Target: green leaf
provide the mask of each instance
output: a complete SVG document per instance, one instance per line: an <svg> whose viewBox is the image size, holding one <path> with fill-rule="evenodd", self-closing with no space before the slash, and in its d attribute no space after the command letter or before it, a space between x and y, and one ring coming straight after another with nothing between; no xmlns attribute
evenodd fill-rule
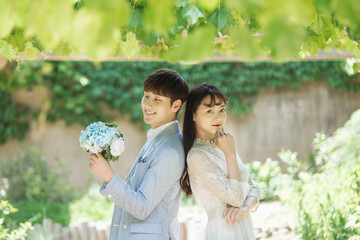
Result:
<svg viewBox="0 0 360 240"><path fill-rule="evenodd" d="M147 31L152 32L154 32L160 34L165 34L175 23L175 15L173 3L174 0L150 0L147 6L144 11L144 27Z"/></svg>
<svg viewBox="0 0 360 240"><path fill-rule="evenodd" d="M170 32L175 35L182 31L184 29L186 29L187 25L187 20L182 16L181 12L177 12L176 17L176 25L170 29Z"/></svg>
<svg viewBox="0 0 360 240"><path fill-rule="evenodd" d="M360 62L355 62L353 65L354 74L355 73L360 72Z"/></svg>
<svg viewBox="0 0 360 240"><path fill-rule="evenodd" d="M347 49L349 52L353 52L356 57L360 58L360 50L358 45L351 41L349 41L347 45Z"/></svg>
<svg viewBox="0 0 360 240"><path fill-rule="evenodd" d="M129 34L128 34L126 42L122 42L121 44L121 48L122 52L127 58L131 58L135 56L140 50L139 44L137 39Z"/></svg>
<svg viewBox="0 0 360 240"><path fill-rule="evenodd" d="M36 54L40 52L37 48L36 49L30 41L26 43L25 46L26 46L24 52L26 52L28 57L32 57L36 56Z"/></svg>
<svg viewBox="0 0 360 240"><path fill-rule="evenodd" d="M317 9L325 10L329 10L330 8L331 1L327 0L314 0L314 5L315 5Z"/></svg>
<svg viewBox="0 0 360 240"><path fill-rule="evenodd" d="M208 11L213 11L215 9L219 7L220 0L197 0L198 3Z"/></svg>
<svg viewBox="0 0 360 240"><path fill-rule="evenodd" d="M128 22L129 28L129 30L132 30L138 27L144 26L143 25L144 19L142 11L139 9L135 9L131 14L129 18L129 24Z"/></svg>
<svg viewBox="0 0 360 240"><path fill-rule="evenodd" d="M159 37L159 35L149 32L145 31L143 28L139 28L135 31L136 37L137 39L143 41L145 45L151 47L155 45Z"/></svg>
<svg viewBox="0 0 360 240"><path fill-rule="evenodd" d="M24 33L24 32L25 31L16 29L13 32L9 37L7 41L8 41L9 45L10 44L15 48L17 48L19 52L20 52L24 51L26 42L29 41L25 38Z"/></svg>
<svg viewBox="0 0 360 240"><path fill-rule="evenodd" d="M360 10L360 6L359 1L349 0L344 0L340 1L332 1L333 9L337 20L338 20L343 24L353 29L360 29L360 13L359 15Z"/></svg>
<svg viewBox="0 0 360 240"><path fill-rule="evenodd" d="M197 22L199 18L203 18L205 15L204 11L202 9L195 5L193 5L189 4L185 6L182 11L182 16L187 19L190 24L193 25Z"/></svg>
<svg viewBox="0 0 360 240"><path fill-rule="evenodd" d="M210 25L205 25L207 26L200 27L195 30L191 33L182 41L178 41L178 47L172 49L169 53L169 60L173 62L176 61L194 61L203 59L207 57L212 54L213 48L213 43L215 35L215 29Z"/></svg>
<svg viewBox="0 0 360 240"><path fill-rule="evenodd" d="M213 23L215 27L219 30L223 29L223 28L231 22L231 15L229 10L225 8L221 8L214 11L207 19L209 22Z"/></svg>
<svg viewBox="0 0 360 240"><path fill-rule="evenodd" d="M262 44L270 49L272 56L278 59L285 59L291 57L297 57L300 50L301 45L306 35L306 33L304 29L300 27L288 24L281 19L276 19L271 22L264 30L264 35L262 39Z"/></svg>
<svg viewBox="0 0 360 240"><path fill-rule="evenodd" d="M256 54L256 50L253 43L253 39L250 32L245 28L231 28L230 30L230 34L231 38L235 41L236 45L236 49L241 57L243 57L249 59L253 58Z"/></svg>
<svg viewBox="0 0 360 240"><path fill-rule="evenodd" d="M4 40L0 40L0 55L2 55L6 57L11 63L12 60L14 56L15 58L16 53L16 49L6 41Z"/></svg>
<svg viewBox="0 0 360 240"><path fill-rule="evenodd" d="M178 0L174 3L175 5L175 6L180 8L181 7L185 7L185 5L189 2L186 0Z"/></svg>
<svg viewBox="0 0 360 240"><path fill-rule="evenodd" d="M261 9L265 7L270 5L268 1L266 0L255 0L257 1L251 0L227 0L226 2L225 0L225 5L228 9L235 10L242 13L249 15L257 12Z"/></svg>
<svg viewBox="0 0 360 240"><path fill-rule="evenodd" d="M12 1L2 0L0 0L0 21L1 25L0 30L0 39L5 37L8 36L15 25L16 20L17 16L17 12L14 8L14 5Z"/></svg>
<svg viewBox="0 0 360 240"><path fill-rule="evenodd" d="M74 52L74 47L70 44L68 42L60 41L56 47L54 48L53 52L61 56L68 56L72 53Z"/></svg>

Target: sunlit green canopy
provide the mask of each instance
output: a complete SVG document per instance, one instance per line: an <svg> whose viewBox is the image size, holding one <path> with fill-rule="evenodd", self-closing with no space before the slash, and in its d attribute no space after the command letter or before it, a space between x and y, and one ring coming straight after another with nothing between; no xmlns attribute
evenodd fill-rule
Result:
<svg viewBox="0 0 360 240"><path fill-rule="evenodd" d="M172 62L194 62L217 56L222 59L233 58L252 60L263 58L278 60L299 59L316 54L320 50L328 51L332 50L345 51L346 55L360 57L360 1L356 0L207 0L63 0L0 0L0 54L11 60L15 57L16 59L51 56L78 58L84 57L96 60L105 60L123 58L134 60L138 58L162 60Z"/></svg>

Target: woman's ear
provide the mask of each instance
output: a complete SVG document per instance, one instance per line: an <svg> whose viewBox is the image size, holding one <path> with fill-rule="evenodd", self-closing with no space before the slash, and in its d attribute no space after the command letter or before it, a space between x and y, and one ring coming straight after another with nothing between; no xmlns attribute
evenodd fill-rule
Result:
<svg viewBox="0 0 360 240"><path fill-rule="evenodd" d="M179 99L178 99L174 101L172 105L173 111L174 112L178 112L180 109L182 105L182 101Z"/></svg>

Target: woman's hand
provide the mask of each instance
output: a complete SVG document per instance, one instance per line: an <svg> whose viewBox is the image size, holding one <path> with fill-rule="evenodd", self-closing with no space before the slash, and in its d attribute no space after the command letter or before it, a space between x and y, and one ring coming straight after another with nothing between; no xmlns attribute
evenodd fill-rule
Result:
<svg viewBox="0 0 360 240"><path fill-rule="evenodd" d="M94 173L100 177L107 183L111 180L114 174L114 172L111 167L108 161L103 157L101 153L96 153L96 155L94 154L90 154L89 163L89 167Z"/></svg>
<svg viewBox="0 0 360 240"><path fill-rule="evenodd" d="M222 128L222 130L216 136L214 140L216 145L220 150L224 152L227 164L228 174L229 179L234 179L240 182L242 181L242 179L237 161L237 157L235 148L235 144L234 137L228 133L224 133Z"/></svg>
<svg viewBox="0 0 360 240"><path fill-rule="evenodd" d="M235 156L236 154L234 137L228 133L223 132L223 130L221 130L216 136L214 140L217 147L222 151L223 151L226 156Z"/></svg>
<svg viewBox="0 0 360 240"><path fill-rule="evenodd" d="M249 207L246 205L244 205L240 207L228 207L228 208L224 210L222 217L224 219L225 217L227 224L233 224L242 216L246 216L249 212Z"/></svg>

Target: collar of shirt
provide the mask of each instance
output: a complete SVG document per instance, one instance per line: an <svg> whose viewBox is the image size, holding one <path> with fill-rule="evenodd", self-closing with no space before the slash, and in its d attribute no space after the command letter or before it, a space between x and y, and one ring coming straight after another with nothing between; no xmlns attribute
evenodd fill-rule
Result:
<svg viewBox="0 0 360 240"><path fill-rule="evenodd" d="M168 123L162 125L154 129L151 128L147 133L147 140L150 141L154 139L159 133L172 124L176 122L177 124L178 122L179 121L175 120L173 121L172 121Z"/></svg>

